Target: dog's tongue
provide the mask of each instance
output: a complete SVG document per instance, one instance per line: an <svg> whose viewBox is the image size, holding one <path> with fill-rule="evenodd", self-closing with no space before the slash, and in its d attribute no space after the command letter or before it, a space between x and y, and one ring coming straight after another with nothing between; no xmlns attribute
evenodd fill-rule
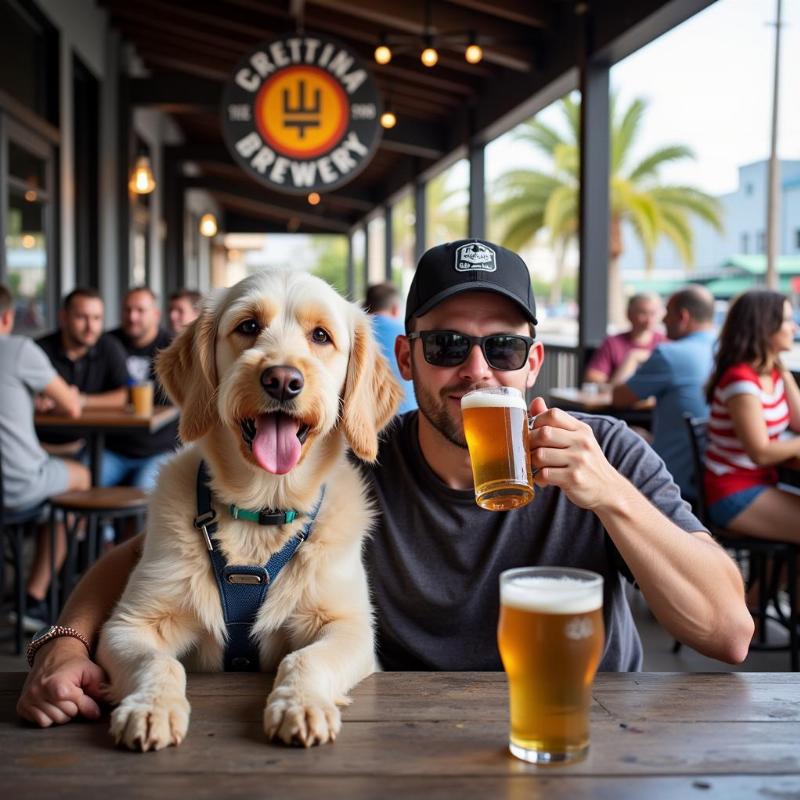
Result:
<svg viewBox="0 0 800 800"><path fill-rule="evenodd" d="M295 466L300 457L301 451L301 444L297 436L300 425L299 421L282 413L260 414L256 419L256 433L252 445L252 452L256 460L264 470L274 474L286 474Z"/></svg>

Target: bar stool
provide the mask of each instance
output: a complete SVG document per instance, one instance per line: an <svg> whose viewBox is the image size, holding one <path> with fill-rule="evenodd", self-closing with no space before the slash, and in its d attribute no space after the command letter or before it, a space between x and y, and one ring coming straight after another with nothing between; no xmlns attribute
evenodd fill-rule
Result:
<svg viewBox="0 0 800 800"><path fill-rule="evenodd" d="M77 574L88 568L100 554L102 543L100 522L116 522L132 518L143 526L147 508L148 496L143 490L133 487L119 486L91 488L87 490L66 492L50 498L51 573L50 610L51 620L55 620L61 605L72 590ZM55 543L57 518L60 513L63 517L67 536L68 549L63 569L63 584L59 598L58 584L59 580L55 567ZM82 520L86 520L86 533L82 559L78 557L79 544L77 534ZM68 524L69 515L73 521Z"/></svg>

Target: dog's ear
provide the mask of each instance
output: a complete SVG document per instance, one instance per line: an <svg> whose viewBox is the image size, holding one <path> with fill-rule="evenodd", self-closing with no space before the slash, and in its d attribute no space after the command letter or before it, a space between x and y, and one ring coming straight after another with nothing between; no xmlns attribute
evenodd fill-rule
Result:
<svg viewBox="0 0 800 800"><path fill-rule="evenodd" d="M202 437L218 420L215 403L217 384L215 359L216 331L215 313L205 308L198 318L183 330L167 348L159 353L156 359L156 372L159 380L173 402L181 408L179 434L182 441L189 442Z"/></svg>
<svg viewBox="0 0 800 800"><path fill-rule="evenodd" d="M395 414L401 400L403 393L384 356L380 353L368 318L365 313L357 309L353 340L349 360L343 399L341 428L354 454L360 459L372 462L378 457L378 435Z"/></svg>

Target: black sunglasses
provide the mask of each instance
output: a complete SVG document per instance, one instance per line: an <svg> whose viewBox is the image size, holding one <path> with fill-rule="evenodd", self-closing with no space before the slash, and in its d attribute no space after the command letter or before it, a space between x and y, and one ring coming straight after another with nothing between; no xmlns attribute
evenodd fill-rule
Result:
<svg viewBox="0 0 800 800"><path fill-rule="evenodd" d="M479 345L488 365L494 370L511 371L521 369L527 360L530 349L535 341L532 337L515 334L492 334L484 337L472 336L455 331L443 330L414 332L407 335L408 340L421 339L425 361L433 366L444 367L451 367L463 364L474 346Z"/></svg>

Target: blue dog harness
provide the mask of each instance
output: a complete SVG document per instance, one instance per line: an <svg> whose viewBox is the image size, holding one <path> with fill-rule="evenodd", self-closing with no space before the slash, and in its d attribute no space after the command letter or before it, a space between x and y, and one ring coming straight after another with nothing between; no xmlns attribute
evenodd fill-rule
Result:
<svg viewBox="0 0 800 800"><path fill-rule="evenodd" d="M228 565L212 537L218 527L217 516L212 506L208 472L205 462L201 460L197 476L197 516L192 524L203 533L219 591L227 633L224 664L226 671L259 671L259 654L257 645L250 636L258 611L266 599L269 587L280 571L292 558L301 544L309 537L324 495L325 487L302 529L277 552L272 555L264 566L246 565ZM293 521L297 514L294 510L253 512L231 507L233 518L243 518L265 525L281 525Z"/></svg>

